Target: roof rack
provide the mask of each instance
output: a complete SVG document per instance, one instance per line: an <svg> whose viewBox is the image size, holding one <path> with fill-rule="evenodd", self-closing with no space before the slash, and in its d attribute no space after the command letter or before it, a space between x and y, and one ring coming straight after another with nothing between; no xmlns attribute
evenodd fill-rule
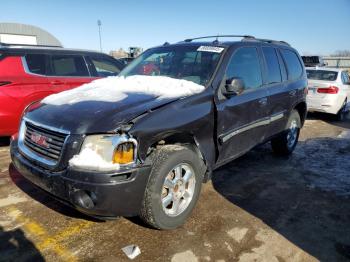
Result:
<svg viewBox="0 0 350 262"><path fill-rule="evenodd" d="M217 41L218 38L229 37L233 37L250 38L254 38L254 36L246 35L217 35L213 36L206 36L193 38L185 39L184 42L192 42L194 40L203 39L212 38L216 38Z"/></svg>
<svg viewBox="0 0 350 262"><path fill-rule="evenodd" d="M59 48L63 48L62 46L48 45L41 45L25 44L13 44L0 42L0 47L7 47L16 46L20 47L18 46L31 47L46 47Z"/></svg>
<svg viewBox="0 0 350 262"><path fill-rule="evenodd" d="M194 40L204 39L211 38L216 38L215 42L216 41L220 38L233 37L239 37L243 39L240 41L256 41L275 44L280 44L290 46L289 43L285 42L286 41L281 41L269 39L255 38L254 36L248 35L217 35L215 36L206 36L193 38L185 39L184 42L191 42Z"/></svg>
<svg viewBox="0 0 350 262"><path fill-rule="evenodd" d="M266 43L279 44L283 45L290 46L290 44L284 41L280 41L276 40L268 39L257 38L253 37L254 38L246 38L241 40L244 41L258 41Z"/></svg>

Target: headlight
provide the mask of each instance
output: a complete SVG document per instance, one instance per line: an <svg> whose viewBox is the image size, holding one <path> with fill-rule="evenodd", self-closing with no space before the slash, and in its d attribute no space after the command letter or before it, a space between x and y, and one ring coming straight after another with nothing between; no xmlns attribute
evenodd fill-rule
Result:
<svg viewBox="0 0 350 262"><path fill-rule="evenodd" d="M95 135L87 136L85 139L79 154L74 156L69 162L70 166L89 170L102 171L109 171L118 170L121 165L131 165L135 163L136 157L137 143L135 139L131 138L124 134L122 135Z"/></svg>

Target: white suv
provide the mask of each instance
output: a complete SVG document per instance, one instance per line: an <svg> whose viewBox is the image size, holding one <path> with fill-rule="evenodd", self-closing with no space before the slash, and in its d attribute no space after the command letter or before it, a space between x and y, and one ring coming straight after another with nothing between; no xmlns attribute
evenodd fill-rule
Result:
<svg viewBox="0 0 350 262"><path fill-rule="evenodd" d="M346 113L347 113L350 106L350 82L348 72L344 69L331 68L323 67L318 67L314 68L306 68L307 75L308 81L308 93L307 97L308 111L311 112L317 111L336 115L339 120L343 120Z"/></svg>

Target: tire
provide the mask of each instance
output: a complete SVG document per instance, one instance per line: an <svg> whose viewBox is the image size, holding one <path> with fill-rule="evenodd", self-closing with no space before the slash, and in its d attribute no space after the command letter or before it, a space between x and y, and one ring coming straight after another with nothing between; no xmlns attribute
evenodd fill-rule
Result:
<svg viewBox="0 0 350 262"><path fill-rule="evenodd" d="M140 216L143 221L152 227L158 229L174 229L182 225L191 213L198 199L201 188L203 177L206 169L203 162L194 151L187 147L178 145L165 145L155 152L153 158L153 163L149 180L146 187L145 194L141 210ZM185 177L189 179L185 183ZM188 175L193 172L192 176ZM177 206L174 202L179 203ZM174 171L175 167L177 171Z"/></svg>
<svg viewBox="0 0 350 262"><path fill-rule="evenodd" d="M337 114L335 116L336 120L339 121L344 121L346 117L347 112L346 109L347 101L346 98L341 108Z"/></svg>
<svg viewBox="0 0 350 262"><path fill-rule="evenodd" d="M286 130L283 132L277 137L271 140L271 145L273 150L277 155L286 156L291 154L294 150L298 142L299 135L301 126L301 122L299 113L295 110L294 109L291 113L287 123Z"/></svg>

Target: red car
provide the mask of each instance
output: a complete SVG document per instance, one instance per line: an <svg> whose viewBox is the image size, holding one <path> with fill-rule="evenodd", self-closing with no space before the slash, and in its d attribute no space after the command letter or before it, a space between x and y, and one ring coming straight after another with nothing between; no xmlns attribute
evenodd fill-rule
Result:
<svg viewBox="0 0 350 262"><path fill-rule="evenodd" d="M33 102L38 101L51 94L74 88L97 78L116 75L120 72L124 65L108 55L98 52L67 49L55 47L29 46L17 46L0 44L0 136L10 136L16 132L18 128L20 118L24 109Z"/></svg>

